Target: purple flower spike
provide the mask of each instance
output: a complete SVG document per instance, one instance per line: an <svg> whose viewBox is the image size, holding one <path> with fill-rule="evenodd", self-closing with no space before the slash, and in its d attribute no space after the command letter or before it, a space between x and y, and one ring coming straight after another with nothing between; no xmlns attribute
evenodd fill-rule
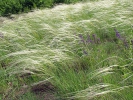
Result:
<svg viewBox="0 0 133 100"><path fill-rule="evenodd" d="M96 40L96 35L94 33L92 36L94 40L94 43L98 42Z"/></svg>
<svg viewBox="0 0 133 100"><path fill-rule="evenodd" d="M116 35L116 37L120 39L121 39L121 36L119 32L115 29L114 28Z"/></svg>
<svg viewBox="0 0 133 100"><path fill-rule="evenodd" d="M79 36L82 40L83 38L82 34L79 34Z"/></svg>
<svg viewBox="0 0 133 100"><path fill-rule="evenodd" d="M85 44L84 38L83 38L82 34L79 34L79 38L81 39L81 42Z"/></svg>
<svg viewBox="0 0 133 100"><path fill-rule="evenodd" d="M90 36L89 34L86 41L88 43L92 43L92 39L91 41Z"/></svg>

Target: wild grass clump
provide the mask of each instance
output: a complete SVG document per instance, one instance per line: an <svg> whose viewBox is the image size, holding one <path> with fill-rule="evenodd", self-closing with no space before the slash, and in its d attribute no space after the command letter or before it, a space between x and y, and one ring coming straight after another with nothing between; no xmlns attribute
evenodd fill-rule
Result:
<svg viewBox="0 0 133 100"><path fill-rule="evenodd" d="M133 70L132 66L133 60L133 53L132 20L133 22L132 13L132 0L111 0L100 0L92 2L79 3L72 5L59 5L51 9L39 10L25 14L18 15L14 15L14 19L2 19L0 30L0 77L1 81L0 86L0 98L5 99L11 98L19 100L27 98L29 99L37 98L37 100L42 100L39 98L49 97L53 100L66 99L85 100L89 99L98 100L112 100L116 99L121 100L132 100L133 98L132 86L133 80Z"/></svg>

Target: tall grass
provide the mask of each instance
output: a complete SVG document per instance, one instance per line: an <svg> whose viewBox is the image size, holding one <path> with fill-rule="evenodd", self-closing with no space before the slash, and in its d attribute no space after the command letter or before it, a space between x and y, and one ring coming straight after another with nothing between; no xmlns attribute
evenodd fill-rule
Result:
<svg viewBox="0 0 133 100"><path fill-rule="evenodd" d="M39 82L45 80L49 82L53 85L55 98L53 99L73 99L86 100L90 99L105 100L110 100L114 99L119 100L125 100L127 99L132 100L132 80L133 82L132 73L132 59L133 55L132 42L133 37L132 36L133 30L132 25L133 21L132 14L132 4L133 4L132 0L111 0L101 0L97 1L84 3L79 3L72 5L61 5L57 6L52 9L38 10L28 13L29 14L13 15L14 19L10 19L2 18L3 21L0 26L0 44L1 82L0 88L1 98L10 98L8 97L16 98L18 97L18 93L23 86L27 85L32 87L34 83ZM116 36L117 30L121 36L127 40L128 48L124 45L125 41L120 39ZM27 98L25 95L21 97L24 93L20 93L20 98ZM96 43L95 39L100 41ZM33 94L27 94L29 96ZM90 39L87 37L90 36Z"/></svg>

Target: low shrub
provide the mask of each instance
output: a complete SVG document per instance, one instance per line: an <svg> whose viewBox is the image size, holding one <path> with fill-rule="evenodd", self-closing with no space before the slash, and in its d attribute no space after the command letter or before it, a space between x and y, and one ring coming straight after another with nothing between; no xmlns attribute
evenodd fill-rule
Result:
<svg viewBox="0 0 133 100"><path fill-rule="evenodd" d="M21 12L27 12L33 10L31 9L40 8L49 7L53 7L54 4L59 3L74 3L79 1L83 1L81 0L0 0L0 16L9 16L11 14L17 14Z"/></svg>

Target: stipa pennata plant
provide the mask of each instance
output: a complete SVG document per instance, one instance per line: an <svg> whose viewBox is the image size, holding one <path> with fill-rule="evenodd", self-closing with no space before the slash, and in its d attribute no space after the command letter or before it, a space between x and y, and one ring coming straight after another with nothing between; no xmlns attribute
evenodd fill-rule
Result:
<svg viewBox="0 0 133 100"><path fill-rule="evenodd" d="M87 38L86 40L82 34L79 34L79 36L81 43L86 44L84 45L91 44L99 44L103 42L99 40L101 39L99 38L98 38L96 34L91 34L93 35L88 34L87 37ZM126 37L122 36L118 31L119 30L114 29L115 31L115 36L117 37L114 37L118 39L119 42L120 40L123 44L123 46L128 47L128 45L133 45L133 40L129 40L129 42ZM109 41L107 42L111 42L113 41ZM115 42L115 41L114 40L114 42Z"/></svg>
<svg viewBox="0 0 133 100"><path fill-rule="evenodd" d="M131 40L133 39L129 40L125 37L121 35L118 31L119 30L114 29L116 34L116 38L122 43L125 48L128 48L133 47L133 40Z"/></svg>
<svg viewBox="0 0 133 100"><path fill-rule="evenodd" d="M133 88L132 87L131 83L127 83L130 81L132 82L132 78L133 76L132 71L127 68L126 66L132 66L132 59L125 59L125 60L121 58L117 57L111 57L107 58L97 64L96 65L96 66L100 66L101 63L106 62L109 60L114 59L120 60L119 64L113 65L107 67L99 68L89 73L88 72L88 76L90 76L88 84L88 87L82 90L81 90L74 92L68 93L64 95L63 96L69 99L80 100L95 100L96 97L96 100L103 100L102 97L107 96L106 99L109 98L115 94L120 99L122 99L122 94L119 93L125 89ZM122 62L126 62L127 60L131 62L128 64L123 64L122 66ZM102 99L97 99L100 97ZM123 100L125 100L124 98Z"/></svg>
<svg viewBox="0 0 133 100"><path fill-rule="evenodd" d="M124 36L121 34L120 33L117 29L114 29L115 35L114 40L113 38L109 40L103 41L95 34L90 35L89 33L86 37L88 38L85 38L83 34L79 34L80 44L81 44L86 47L90 47L89 46L92 48L96 46L94 45L100 45L105 43L106 42L111 43L111 42L115 43L114 46L116 46L120 47L124 49L132 50L133 48L133 39L129 39L125 36ZM81 52L83 52L83 54L87 55L88 54L86 50L85 49Z"/></svg>
<svg viewBox="0 0 133 100"><path fill-rule="evenodd" d="M93 66L102 60L106 58L115 55L124 58L125 53L127 56L127 58L131 58L133 41L126 36L126 39L120 39L124 34L118 31L126 32L125 33L132 35L132 29L128 27L130 27L132 20L132 0L98 0L100 1L84 3L79 3L75 5L62 5L52 8L54 9L40 10L34 11L34 12L22 15L17 19L4 21L0 28L0 30L3 34L5 31L4 38L0 38L0 58L2 61L2 66L7 67L7 71L9 71L11 75L15 74L16 75L25 76L28 74L34 75L34 80L36 75L43 77L41 80L45 80L49 76L53 76L57 83L60 81L57 85L64 94L68 92L74 92L75 90L79 90L85 85L84 83L88 78L83 79L85 75L80 72L80 68L75 65L77 69L73 71L69 68L65 73L60 73L64 71L64 66L57 65L60 69L61 67L63 71L59 71L60 76L57 74L53 74L52 66L53 69L58 60L61 64L61 61L65 62L70 59L70 60L74 60L78 58L74 50L80 51L81 56L86 55L82 57L77 62L82 62L80 67L83 68L84 65L86 72L88 68L89 73L94 70L101 67L106 66L117 65L118 60L114 59L109 59L109 61L104 62L97 66ZM95 87L97 83L94 81L89 81L88 83L93 82L92 86L95 91L92 92L98 92ZM89 34L80 36L81 38L77 37L77 34L85 34L88 32L97 34ZM118 35L118 39L113 29L115 27L117 27ZM108 40L109 38L105 36L106 34L113 37L112 41ZM107 77L105 77L105 81L106 80L111 81L112 77ZM26 86L28 81L24 80L20 82L21 84L26 83ZM32 80L33 79L28 77L27 80L31 80L31 83L37 82ZM129 79L128 76L130 73L125 75L124 74L124 78L127 75L127 79ZM117 66L116 69L121 70L121 67ZM89 90L85 90L87 91L83 96L87 94ZM108 85L98 85L103 87ZM127 94L132 91L129 91L124 93ZM101 70L105 71L109 69L102 69ZM131 69L132 69L132 66L127 66ZM113 77L118 80L122 78L117 78ZM103 33L103 37L99 36ZM80 45L78 42L80 38ZM76 96L80 94L78 92ZM130 100L130 98L124 100ZM76 32L76 37L74 36ZM128 44L127 48L125 46ZM5 80L5 77L2 79ZM125 63L129 63L128 61ZM106 81L103 83L107 83ZM63 82L64 79L64 85ZM125 81L122 82L125 83Z"/></svg>

